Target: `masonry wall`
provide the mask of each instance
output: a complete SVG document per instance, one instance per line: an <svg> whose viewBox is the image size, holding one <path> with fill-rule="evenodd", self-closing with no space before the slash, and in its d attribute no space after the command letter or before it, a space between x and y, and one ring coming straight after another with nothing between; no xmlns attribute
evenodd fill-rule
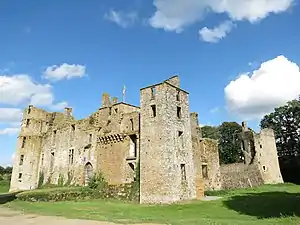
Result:
<svg viewBox="0 0 300 225"><path fill-rule="evenodd" d="M253 164L254 165L246 165L243 163L237 163L233 164L221 165L220 169L221 173L222 181L222 189L233 189L242 188L253 187L261 185L264 183L263 179L257 165Z"/></svg>
<svg viewBox="0 0 300 225"><path fill-rule="evenodd" d="M200 141L200 148L201 162L202 172L204 181L205 189L206 190L217 190L221 189L222 180L221 179L220 168L219 157L218 146L218 142L215 140L204 138L203 137ZM205 169L208 172L204 172Z"/></svg>
<svg viewBox="0 0 300 225"><path fill-rule="evenodd" d="M192 140L192 144L194 163L196 178L195 177L196 188L196 197L197 199L201 199L204 195L204 181L202 171L202 157L201 152L202 154L201 147L201 137L202 137L198 119L198 114L196 113L191 113L190 116L191 126Z"/></svg>
<svg viewBox="0 0 300 225"><path fill-rule="evenodd" d="M43 131L47 129L46 125L48 118L48 114L46 111L30 106L24 110L21 128L17 141L17 147L15 155L15 159L13 165L13 169L11 181L10 191L25 190L34 189L37 187L37 183L39 164L39 159L41 152L41 148Z"/></svg>
<svg viewBox="0 0 300 225"><path fill-rule="evenodd" d="M255 147L257 156L257 160L258 166L261 172L264 182L264 183L269 184L283 183L283 181L281 173L279 164L276 144L275 140L274 131L271 129L262 129L260 134L256 135L255 136Z"/></svg>
<svg viewBox="0 0 300 225"><path fill-rule="evenodd" d="M195 174L193 158L191 135L190 114L189 109L188 94L174 86L167 83L163 83L155 86L155 97L152 99L152 91L151 87L145 88L141 90L140 104L141 108L141 136L140 167L140 203L169 203L179 201L185 199L192 199L196 198L195 180ZM177 107L181 107L181 118L177 119ZM152 108L155 104L156 110L156 115L154 118ZM177 100L177 93L179 93L179 100ZM179 131L182 132L179 139Z"/></svg>

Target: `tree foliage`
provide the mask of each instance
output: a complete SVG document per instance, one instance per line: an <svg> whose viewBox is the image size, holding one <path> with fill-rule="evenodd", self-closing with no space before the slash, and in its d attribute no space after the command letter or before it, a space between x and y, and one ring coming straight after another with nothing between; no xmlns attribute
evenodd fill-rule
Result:
<svg viewBox="0 0 300 225"><path fill-rule="evenodd" d="M275 108L273 112L267 115L262 119L260 124L261 128L271 128L275 131L276 143L279 157L282 156L295 156L300 155L300 100L294 100L289 102L285 105L280 107Z"/></svg>
<svg viewBox="0 0 300 225"><path fill-rule="evenodd" d="M201 127L202 136L205 138L209 138L211 139L218 140L219 138L219 130L218 128L220 127L210 126L205 126Z"/></svg>
<svg viewBox="0 0 300 225"><path fill-rule="evenodd" d="M220 163L223 164L235 163L240 161L242 153L241 152L241 142L239 138L239 134L242 130L241 126L238 123L234 122L225 122L218 126L214 127L210 126L205 126L201 128L202 132L202 136L205 138L210 138L216 140L218 140L219 144L219 151Z"/></svg>

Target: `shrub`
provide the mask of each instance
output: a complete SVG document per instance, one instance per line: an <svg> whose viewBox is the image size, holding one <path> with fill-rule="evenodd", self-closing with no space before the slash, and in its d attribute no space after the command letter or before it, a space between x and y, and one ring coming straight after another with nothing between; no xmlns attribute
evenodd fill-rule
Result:
<svg viewBox="0 0 300 225"><path fill-rule="evenodd" d="M28 191L17 194L17 199L24 201L36 202L39 201L44 201L48 202L49 201L53 202L60 201L81 200L86 200L90 199L101 198L101 193L91 189L87 188L54 188L50 189L43 189Z"/></svg>
<svg viewBox="0 0 300 225"><path fill-rule="evenodd" d="M103 173L96 173L98 174L94 174L93 177L90 178L88 183L88 187L92 189L96 189L101 190L107 187L108 185L108 184L102 174Z"/></svg>
<svg viewBox="0 0 300 225"><path fill-rule="evenodd" d="M3 176L0 174L0 181L4 180Z"/></svg>

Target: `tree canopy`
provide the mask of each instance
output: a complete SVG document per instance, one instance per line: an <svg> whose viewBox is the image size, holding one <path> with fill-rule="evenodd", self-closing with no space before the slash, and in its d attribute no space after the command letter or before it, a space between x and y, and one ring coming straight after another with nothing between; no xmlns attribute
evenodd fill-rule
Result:
<svg viewBox="0 0 300 225"><path fill-rule="evenodd" d="M219 151L220 163L223 164L235 163L240 161L241 159L241 142L238 135L242 130L242 128L238 123L234 122L225 122L218 126L205 126L201 128L202 132L202 136L205 138L210 138L216 140L218 140L219 144Z"/></svg>
<svg viewBox="0 0 300 225"><path fill-rule="evenodd" d="M276 140L277 149L279 157L282 156L295 156L300 155L300 100L294 100L289 102L285 105L280 107L275 108L273 112L267 115L262 119L260 124L261 128L272 128L275 134Z"/></svg>

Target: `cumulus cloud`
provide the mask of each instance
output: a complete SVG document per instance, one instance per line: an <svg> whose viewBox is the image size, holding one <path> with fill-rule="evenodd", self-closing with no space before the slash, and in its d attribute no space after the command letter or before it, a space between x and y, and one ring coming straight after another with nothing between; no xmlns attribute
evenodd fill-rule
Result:
<svg viewBox="0 0 300 225"><path fill-rule="evenodd" d="M44 107L54 111L58 111L62 109L68 105L67 102L55 102L54 95L52 91L52 86L48 84L41 84L34 82L30 76L25 74L18 75L0 75L0 105L2 104L7 105L12 107L4 107L0 108L0 124L6 126L6 128L0 128L0 135L12 135L18 133L21 122L23 110L21 109L26 105L30 104L34 105L38 107Z"/></svg>
<svg viewBox="0 0 300 225"><path fill-rule="evenodd" d="M200 39L206 42L215 43L216 43L223 38L225 38L227 35L232 29L234 25L232 22L233 21L225 21L218 26L211 29L205 27L200 30L199 31Z"/></svg>
<svg viewBox="0 0 300 225"><path fill-rule="evenodd" d="M181 32L185 27L194 23L204 18L209 13L226 13L231 20L236 21L246 20L253 23L265 18L272 13L277 14L286 11L292 4L294 0L249 0L245 1L239 0L226 0L228 1L220 0L154 0L155 12L149 21L151 26L155 28L161 28L167 31L172 31Z"/></svg>
<svg viewBox="0 0 300 225"><path fill-rule="evenodd" d="M224 89L227 108L230 112L238 115L245 119L258 119L270 112L276 107L283 105L288 101L295 99L300 95L300 69L298 65L282 55L268 61L262 63L258 69L247 73L241 74L237 79L230 82Z"/></svg>
<svg viewBox="0 0 300 225"><path fill-rule="evenodd" d="M79 78L84 76L86 72L86 67L82 65L74 64L67 64L65 63L59 66L55 65L53 65L48 67L44 72L44 78L49 79L47 80L58 81L64 79L71 79L76 77L80 77Z"/></svg>
<svg viewBox="0 0 300 225"><path fill-rule="evenodd" d="M133 25L137 20L138 18L138 16L136 12L125 13L123 12L112 10L109 11L109 12L104 15L104 18L114 23L115 23L121 27L126 28Z"/></svg>
<svg viewBox="0 0 300 225"><path fill-rule="evenodd" d="M19 124L20 120L21 122L22 114L22 110L18 108L0 108L0 124L5 123L9 123L14 125Z"/></svg>
<svg viewBox="0 0 300 225"><path fill-rule="evenodd" d="M29 103L37 106L50 106L55 105L54 99L54 95L52 91L52 86L48 84L40 84L33 81L30 76L24 74L19 75L13 75L9 76L5 75L0 75L0 104L6 104L15 106Z"/></svg>

